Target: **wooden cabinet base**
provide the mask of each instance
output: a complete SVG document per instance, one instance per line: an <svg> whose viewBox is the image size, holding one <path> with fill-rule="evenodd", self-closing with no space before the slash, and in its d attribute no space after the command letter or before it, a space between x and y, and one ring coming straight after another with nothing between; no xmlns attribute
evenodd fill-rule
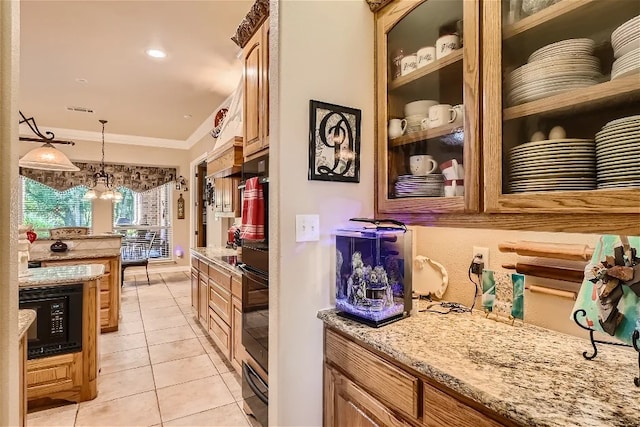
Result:
<svg viewBox="0 0 640 427"><path fill-rule="evenodd" d="M98 344L99 294L98 281L84 282L83 297L83 311L82 350L78 352L50 356L26 361L26 368L27 398L31 407L38 406L52 400L64 400L78 402L94 399L97 395L98 357Z"/></svg>

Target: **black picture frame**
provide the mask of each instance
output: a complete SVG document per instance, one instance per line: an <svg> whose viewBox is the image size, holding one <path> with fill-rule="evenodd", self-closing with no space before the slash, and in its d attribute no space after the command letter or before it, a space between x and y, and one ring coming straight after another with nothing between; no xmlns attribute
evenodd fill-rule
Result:
<svg viewBox="0 0 640 427"><path fill-rule="evenodd" d="M332 104L314 100L310 100L309 111L310 122L309 131L309 157L308 180L351 182L358 183L360 176L361 114L361 110Z"/></svg>

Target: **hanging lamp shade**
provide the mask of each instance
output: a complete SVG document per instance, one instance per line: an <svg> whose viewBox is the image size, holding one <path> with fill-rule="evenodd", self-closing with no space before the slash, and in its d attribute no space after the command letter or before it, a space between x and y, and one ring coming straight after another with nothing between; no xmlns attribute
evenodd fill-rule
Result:
<svg viewBox="0 0 640 427"><path fill-rule="evenodd" d="M76 166L67 158L65 154L58 150L51 143L45 143L44 145L29 152L19 160L19 166L26 168L57 171L79 171L80 169Z"/></svg>

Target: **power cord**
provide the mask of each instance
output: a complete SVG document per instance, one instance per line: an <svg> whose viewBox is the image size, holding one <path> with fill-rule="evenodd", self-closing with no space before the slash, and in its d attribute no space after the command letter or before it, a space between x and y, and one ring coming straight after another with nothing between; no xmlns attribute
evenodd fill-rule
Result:
<svg viewBox="0 0 640 427"><path fill-rule="evenodd" d="M475 288L473 300L472 305L470 311L472 312L475 306L478 294L480 278L484 267L484 263L482 261L482 255L475 255L470 265L468 271L468 277L472 284L473 283ZM472 273L478 276L478 282L474 281L472 277Z"/></svg>

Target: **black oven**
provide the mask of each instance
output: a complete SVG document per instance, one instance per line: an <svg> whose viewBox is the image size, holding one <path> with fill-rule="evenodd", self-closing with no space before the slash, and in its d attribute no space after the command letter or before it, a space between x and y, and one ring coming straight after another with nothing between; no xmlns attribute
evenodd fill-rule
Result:
<svg viewBox="0 0 640 427"><path fill-rule="evenodd" d="M37 312L36 320L28 332L28 359L32 359L59 354L75 352L82 350L82 319L83 297L83 284L72 284L73 285L25 288L19 289L19 308L24 309L31 309Z"/></svg>
<svg viewBox="0 0 640 427"><path fill-rule="evenodd" d="M249 357L254 360L259 367L268 372L269 309L268 245L264 242L251 242L243 241L242 257L243 263L238 266L243 270L242 285L242 343ZM249 364L245 362L243 366L242 385L243 398L247 413L254 416L263 426L268 426L268 379L263 377Z"/></svg>

